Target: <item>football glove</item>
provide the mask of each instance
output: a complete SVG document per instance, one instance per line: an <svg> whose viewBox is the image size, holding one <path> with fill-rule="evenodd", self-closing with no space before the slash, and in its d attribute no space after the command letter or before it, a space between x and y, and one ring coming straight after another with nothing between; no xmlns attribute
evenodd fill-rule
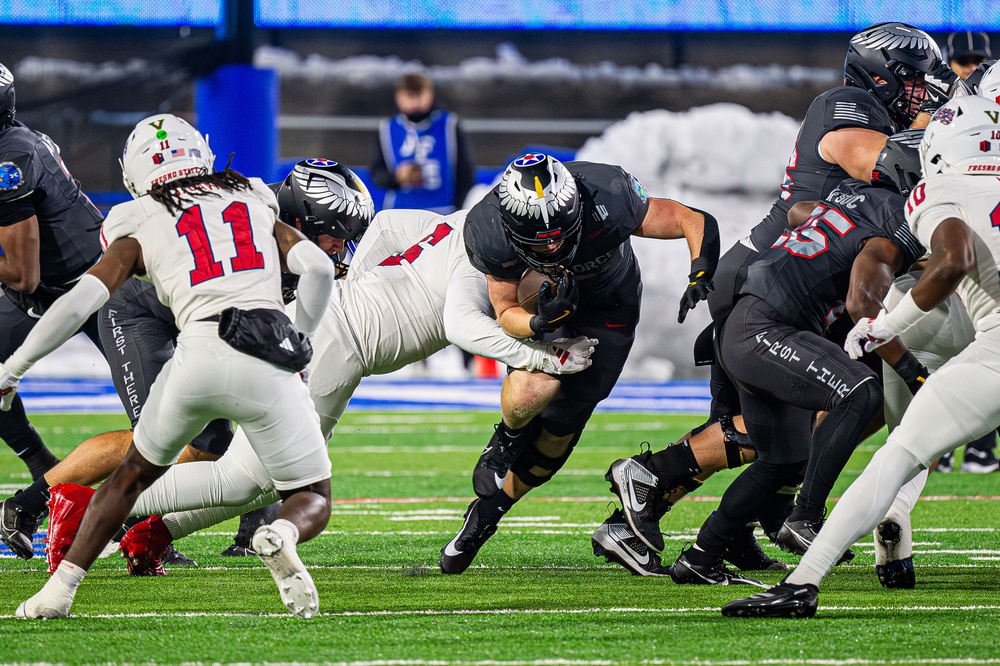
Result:
<svg viewBox="0 0 1000 666"><path fill-rule="evenodd" d="M536 308L537 314L532 317L529 323L530 328L534 333L551 332L568 322L576 311L579 293L574 276L568 272L556 279L554 295L550 294L552 284L547 280L541 284Z"/></svg>
<svg viewBox="0 0 1000 666"><path fill-rule="evenodd" d="M19 377L15 377L2 365L0 365L0 410L8 412L11 408L12 402L16 394L20 379Z"/></svg>
<svg viewBox="0 0 1000 666"><path fill-rule="evenodd" d="M681 299L678 317L678 323L683 323L689 311L695 307L698 302L707 300L709 292L714 291L714 284L707 268L707 263L699 257L692 261L691 272L688 277L689 282Z"/></svg>
<svg viewBox="0 0 1000 666"><path fill-rule="evenodd" d="M870 352L885 344L898 334L889 330L885 323L886 311L883 307L875 318L861 318L849 332L844 344L844 348L853 360L857 360L866 352Z"/></svg>
<svg viewBox="0 0 1000 666"><path fill-rule="evenodd" d="M932 116L935 111L956 95L961 96L969 93L961 79L946 62L940 60L925 74L925 97L920 105L919 110Z"/></svg>
<svg viewBox="0 0 1000 666"><path fill-rule="evenodd" d="M929 370L911 352L907 351L892 367L894 371L906 384L912 395L915 395L923 385L929 375Z"/></svg>
<svg viewBox="0 0 1000 666"><path fill-rule="evenodd" d="M552 341L546 345L545 353L546 357L541 371L551 374L570 374L582 371L592 364L591 356L599 340L581 336L571 338L560 338Z"/></svg>

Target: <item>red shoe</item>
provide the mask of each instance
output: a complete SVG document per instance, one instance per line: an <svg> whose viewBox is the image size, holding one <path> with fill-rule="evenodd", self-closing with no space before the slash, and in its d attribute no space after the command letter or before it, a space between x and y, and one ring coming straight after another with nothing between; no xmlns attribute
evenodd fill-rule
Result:
<svg viewBox="0 0 1000 666"><path fill-rule="evenodd" d="M49 574L54 573L70 548L78 531L85 512L95 491L93 488L71 483L61 483L50 488L49 512L49 522L47 534L46 560Z"/></svg>
<svg viewBox="0 0 1000 666"><path fill-rule="evenodd" d="M126 561L130 576L147 576L168 575L162 565L162 559L167 553L173 539L159 515L154 515L138 523L128 530L121 540L119 548L122 556Z"/></svg>

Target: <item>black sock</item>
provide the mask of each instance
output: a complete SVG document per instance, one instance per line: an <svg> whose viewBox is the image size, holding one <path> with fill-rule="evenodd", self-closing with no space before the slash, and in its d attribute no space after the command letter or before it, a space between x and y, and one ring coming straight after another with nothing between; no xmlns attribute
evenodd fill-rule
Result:
<svg viewBox="0 0 1000 666"><path fill-rule="evenodd" d="M688 440L684 440L681 444L672 445L661 451L654 453L650 456L648 466L659 478L659 487L665 489L675 488L681 481L700 474L702 470L698 464Z"/></svg>
<svg viewBox="0 0 1000 666"><path fill-rule="evenodd" d="M477 511L479 516L485 524L497 524L501 520L503 516L517 501L507 495L503 489L491 498L482 500Z"/></svg>
<svg viewBox="0 0 1000 666"><path fill-rule="evenodd" d="M520 428L513 428L510 426L502 419L499 424L500 434L503 440L514 443L519 441L519 438L525 434L529 430L530 423Z"/></svg>
<svg viewBox="0 0 1000 666"><path fill-rule="evenodd" d="M20 506L28 513L35 515L42 514L50 497L49 486L43 477L15 496L13 501Z"/></svg>

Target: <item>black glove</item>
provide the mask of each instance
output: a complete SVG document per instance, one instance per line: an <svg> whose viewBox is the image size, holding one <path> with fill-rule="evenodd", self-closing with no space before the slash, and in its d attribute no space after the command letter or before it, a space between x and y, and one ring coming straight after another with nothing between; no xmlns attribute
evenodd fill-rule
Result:
<svg viewBox="0 0 1000 666"><path fill-rule="evenodd" d="M540 285L536 311L538 313L532 317L529 324L533 332L538 333L554 331L567 322L577 310L578 290L575 279L571 273L566 273L558 278L555 284L554 295L551 294L551 283L547 280Z"/></svg>
<svg viewBox="0 0 1000 666"><path fill-rule="evenodd" d="M698 302L706 300L709 293L715 289L709 270L708 260L698 257L691 262L691 272L688 277L689 283L681 299L678 317L678 322L683 324L689 310L693 309Z"/></svg>
<svg viewBox="0 0 1000 666"><path fill-rule="evenodd" d="M929 375L929 371L912 353L908 351L892 367L895 372L906 384L912 395L915 395L920 388L924 383Z"/></svg>
<svg viewBox="0 0 1000 666"><path fill-rule="evenodd" d="M953 97L958 89L965 86L960 78L945 61L938 60L925 75L925 97L919 108L920 112L931 115Z"/></svg>

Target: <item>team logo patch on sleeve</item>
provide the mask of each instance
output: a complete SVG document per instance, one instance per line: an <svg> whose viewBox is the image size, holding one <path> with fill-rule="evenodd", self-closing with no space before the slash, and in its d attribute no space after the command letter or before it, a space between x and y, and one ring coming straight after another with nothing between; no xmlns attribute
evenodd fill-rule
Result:
<svg viewBox="0 0 1000 666"><path fill-rule="evenodd" d="M649 196L647 191L637 179L633 176L629 175L632 188L639 197L644 203L648 200Z"/></svg>
<svg viewBox="0 0 1000 666"><path fill-rule="evenodd" d="M4 162L0 164L0 190L13 190L18 188L23 182L23 174L17 165L12 162Z"/></svg>

